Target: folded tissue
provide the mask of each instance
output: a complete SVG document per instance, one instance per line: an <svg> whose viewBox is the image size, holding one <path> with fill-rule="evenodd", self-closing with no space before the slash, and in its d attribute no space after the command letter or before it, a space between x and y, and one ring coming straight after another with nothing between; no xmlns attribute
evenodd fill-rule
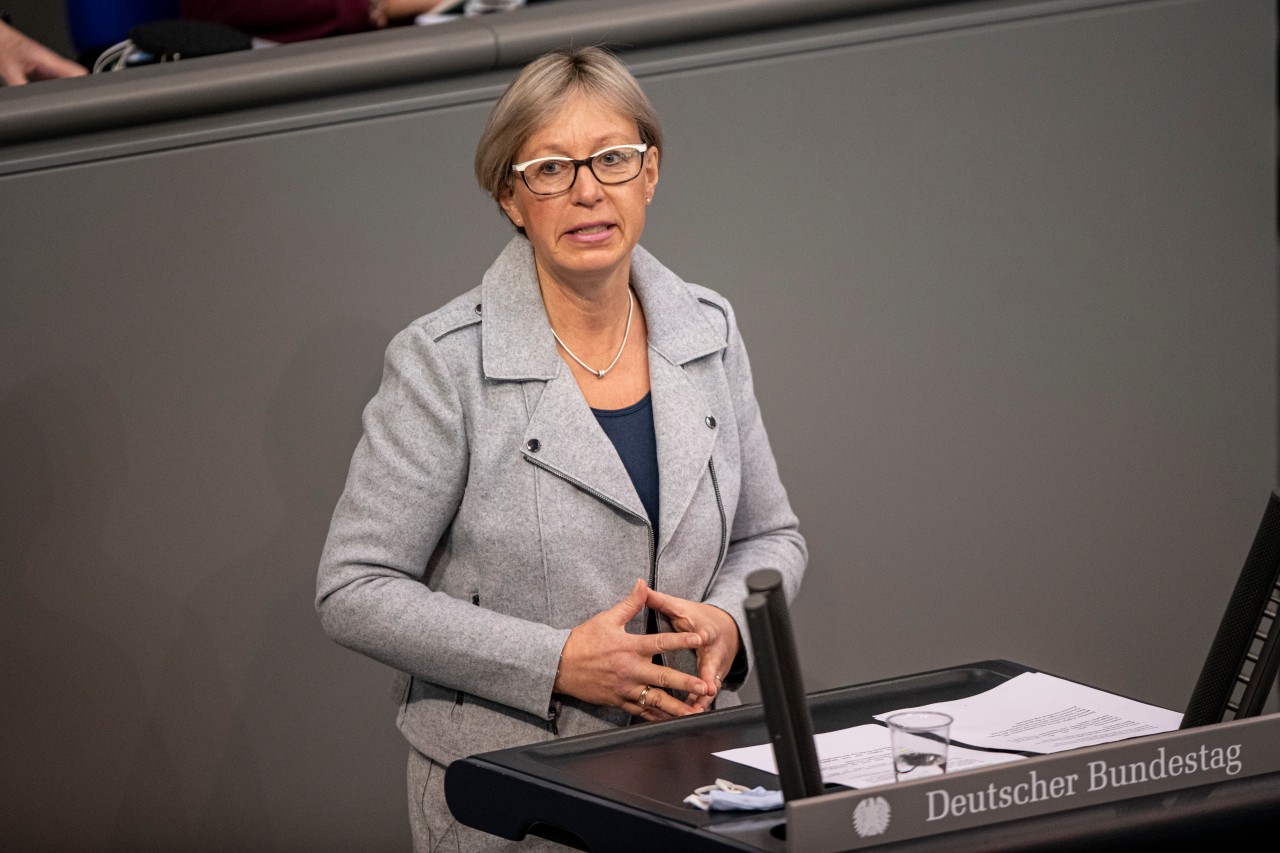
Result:
<svg viewBox="0 0 1280 853"><path fill-rule="evenodd" d="M751 789L724 779L717 779L715 784L700 787L682 801L703 810L772 810L782 808L784 804L782 792L774 790L769 790L759 786Z"/></svg>

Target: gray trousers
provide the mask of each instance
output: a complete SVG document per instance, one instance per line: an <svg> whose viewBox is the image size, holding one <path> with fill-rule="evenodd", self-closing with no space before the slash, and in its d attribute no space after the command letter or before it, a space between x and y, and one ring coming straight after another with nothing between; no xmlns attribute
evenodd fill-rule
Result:
<svg viewBox="0 0 1280 853"><path fill-rule="evenodd" d="M409 752L407 775L409 815L414 853L489 853L493 851L513 851L517 853L566 853L570 848L532 836L521 842L510 841L469 827L456 821L447 808L444 791L445 767L424 756L411 748ZM498 809L505 808L505 803L495 802L492 807Z"/></svg>

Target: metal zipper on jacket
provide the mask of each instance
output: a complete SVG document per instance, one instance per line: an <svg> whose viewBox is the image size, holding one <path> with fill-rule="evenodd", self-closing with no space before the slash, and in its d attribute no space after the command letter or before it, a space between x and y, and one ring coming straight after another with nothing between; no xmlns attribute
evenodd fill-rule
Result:
<svg viewBox="0 0 1280 853"><path fill-rule="evenodd" d="M645 525L648 537L650 558L649 577L650 589L656 584L656 542L652 525L647 518L643 517L579 480L526 455L525 458L532 464L575 485L604 503L641 520ZM547 728L552 735L558 736L558 719L562 710L559 702L553 699L548 711ZM648 614L648 607L642 609L642 626L647 634Z"/></svg>
<svg viewBox="0 0 1280 853"><path fill-rule="evenodd" d="M525 458L532 464L575 485L605 503L631 516L639 519L645 524L649 545L649 585L651 589L656 589L656 540L651 522L646 518L612 499L579 480L526 455ZM642 608L642 624L647 634L649 607Z"/></svg>
<svg viewBox="0 0 1280 853"><path fill-rule="evenodd" d="M652 525L648 520L645 520L649 544L649 588L656 590L656 563L657 559L656 548L656 539ZM646 604L642 609L642 615L644 631L647 635L648 632L649 616L649 609Z"/></svg>
<svg viewBox="0 0 1280 853"><path fill-rule="evenodd" d="M460 707L464 701L464 692L461 690L457 690L455 700L455 708ZM472 605L478 606L480 602L480 597L478 593L473 593L471 600Z"/></svg>
<svg viewBox="0 0 1280 853"><path fill-rule="evenodd" d="M708 466L711 480L720 516L721 538L717 559L700 600L705 601L709 594L712 585L723 563L727 548L727 521L723 501L714 467L714 459L709 459Z"/></svg>

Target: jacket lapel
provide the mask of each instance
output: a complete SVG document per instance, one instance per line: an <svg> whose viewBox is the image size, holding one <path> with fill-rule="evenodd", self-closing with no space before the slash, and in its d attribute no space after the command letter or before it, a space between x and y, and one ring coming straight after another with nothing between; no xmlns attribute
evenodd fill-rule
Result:
<svg viewBox="0 0 1280 853"><path fill-rule="evenodd" d="M715 438L715 431L706 425L705 419L710 413L705 402L681 366L672 364L663 358L650 356L650 369L654 420L659 468L659 554L664 549L686 512L711 457Z"/></svg>
<svg viewBox="0 0 1280 853"><path fill-rule="evenodd" d="M481 288L482 340L483 369L486 379L509 380L548 380L557 375L561 362L556 352L538 284L531 245L525 238L518 236L511 240L484 276Z"/></svg>
<svg viewBox="0 0 1280 853"><path fill-rule="evenodd" d="M537 402L527 430L523 453L530 461L549 469L610 503L646 520L647 516L626 470L611 442L588 407L570 371L563 367L557 376L548 382Z"/></svg>
<svg viewBox="0 0 1280 853"><path fill-rule="evenodd" d="M545 381L542 391L531 393L530 419L519 450L527 459L571 481L591 493L645 520L644 508L617 453L587 405L573 377L558 356L538 285L531 247L527 239L517 236L511 241L485 275L482 286L482 354L485 377L490 380Z"/></svg>
<svg viewBox="0 0 1280 853"><path fill-rule="evenodd" d="M695 369L690 363L720 352L726 345L723 329L716 329L705 320L705 311L686 284L639 246L632 254L632 280L647 315L650 353L650 376L659 468L660 517L659 532L659 554L671 538L685 514L708 465L715 443L716 430L708 426L707 418L717 415L693 381L688 370Z"/></svg>
<svg viewBox="0 0 1280 853"><path fill-rule="evenodd" d="M486 379L546 382L540 394L534 394L529 423L520 450L528 460L560 475L597 496L641 518L647 517L623 464L583 398L574 378L557 355L538 286L531 246L524 237L514 237L485 275L482 286L482 356ZM637 246L632 255L632 280L646 314L650 352L650 375L659 468L661 551L686 512L714 448L716 430L709 427L706 418L716 416L687 373L684 365L725 348L724 330L707 322L702 307L687 286L642 248Z"/></svg>

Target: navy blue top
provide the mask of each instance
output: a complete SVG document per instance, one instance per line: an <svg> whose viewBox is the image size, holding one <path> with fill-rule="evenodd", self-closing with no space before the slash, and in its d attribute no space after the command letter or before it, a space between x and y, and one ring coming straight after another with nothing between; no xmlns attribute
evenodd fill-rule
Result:
<svg viewBox="0 0 1280 853"><path fill-rule="evenodd" d="M647 393L640 401L625 408L612 410L592 409L593 414L615 447L633 483L635 489L649 517L656 542L658 533L659 477L651 393Z"/></svg>

